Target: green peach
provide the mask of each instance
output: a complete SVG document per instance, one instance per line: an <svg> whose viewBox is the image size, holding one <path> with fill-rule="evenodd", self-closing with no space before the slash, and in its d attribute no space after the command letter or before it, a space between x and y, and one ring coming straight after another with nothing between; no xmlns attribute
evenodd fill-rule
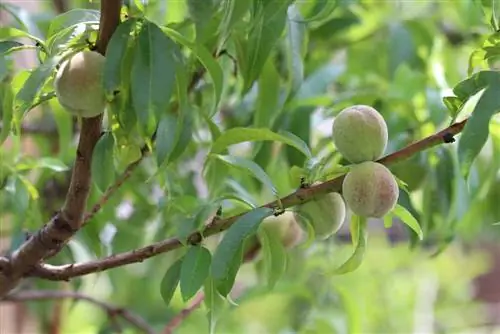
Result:
<svg viewBox="0 0 500 334"><path fill-rule="evenodd" d="M350 210L357 215L365 217L382 218L395 207L399 196L399 189L395 178L389 169L380 163L372 162L364 162L352 167L344 179L342 187L343 196Z"/></svg>
<svg viewBox="0 0 500 334"><path fill-rule="evenodd" d="M106 105L106 101L102 79L105 57L98 52L90 51L82 51L75 54L61 64L57 72L54 84L56 95L59 102L65 109L74 115L89 118L97 116L103 113Z"/></svg>
<svg viewBox="0 0 500 334"><path fill-rule="evenodd" d="M334 120L332 128L332 138L337 149L342 155L346 159L352 163L358 163L366 161L374 161L381 157L386 148L388 140L388 131L386 122L376 109L365 105L355 105L344 109L338 114Z"/></svg>
<svg viewBox="0 0 500 334"><path fill-rule="evenodd" d="M308 219L315 231L316 239L325 239L336 233L342 226L346 217L346 206L342 196L338 193L331 193L319 196L314 199L299 206L296 213L296 219L303 222L303 217Z"/></svg>

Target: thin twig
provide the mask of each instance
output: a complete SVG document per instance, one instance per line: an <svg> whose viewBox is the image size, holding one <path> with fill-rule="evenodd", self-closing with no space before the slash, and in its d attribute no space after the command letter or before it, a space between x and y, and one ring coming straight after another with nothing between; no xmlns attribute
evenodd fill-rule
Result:
<svg viewBox="0 0 500 334"><path fill-rule="evenodd" d="M199 307L200 307L205 297L203 292L199 292L196 296L192 301L189 306L183 309L175 316L174 316L166 326L162 334L172 334L177 327L194 311Z"/></svg>
<svg viewBox="0 0 500 334"><path fill-rule="evenodd" d="M46 264L41 265L33 270L29 275L52 280L67 280L73 277L77 277L110 269L133 263L141 262L162 253L165 253L182 247L183 243L178 238L170 238L145 247L109 256L101 259L84 263L73 264L58 266L54 266ZM419 152L443 143L448 142L450 136L453 136L461 132L467 120L456 123L437 133L423 139L385 157L377 161L386 165L390 165L406 159ZM317 185L299 189L293 193L279 200L283 208L287 208L304 203L311 200L316 196L332 192L340 192L344 175ZM192 233L188 238L188 243L193 244L199 242L202 238L217 234L227 229L242 216L247 212L238 215L218 220L215 223L208 226L202 231ZM275 208L279 206L279 201L273 201L262 206L262 207Z"/></svg>
<svg viewBox="0 0 500 334"><path fill-rule="evenodd" d="M163 334L172 334L177 327L193 312L202 305L205 297L204 292L200 291L186 308L182 309L177 315L173 317L165 327ZM259 252L261 248L260 242L256 242L246 253L243 257L244 264L253 261Z"/></svg>
<svg viewBox="0 0 500 334"><path fill-rule="evenodd" d="M99 307L106 311L110 320L112 320L117 317L121 317L136 328L140 329L143 333L154 334L154 330L150 327L144 319L130 311L124 308L114 306L89 296L77 292L53 290L26 290L4 297L0 302L16 302L39 301L66 299L70 299L86 301Z"/></svg>

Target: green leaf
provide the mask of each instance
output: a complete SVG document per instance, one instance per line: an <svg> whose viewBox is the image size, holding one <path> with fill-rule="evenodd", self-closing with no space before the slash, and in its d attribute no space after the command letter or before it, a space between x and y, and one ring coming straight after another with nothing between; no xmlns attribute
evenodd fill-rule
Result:
<svg viewBox="0 0 500 334"><path fill-rule="evenodd" d="M260 2L262 13L261 17L256 18L255 25L252 27L248 36L248 44L246 48L247 54L243 55L246 59L247 66L243 68L242 73L244 80L244 84L242 94L247 93L252 86L254 82L259 76L272 50L276 45L284 30L286 23L287 13L287 9L292 0L270 0L265 2Z"/></svg>
<svg viewBox="0 0 500 334"><path fill-rule="evenodd" d="M290 133L284 132L276 133L266 128L251 128L237 127L228 130L220 135L220 136L212 145L211 153L217 154L228 148L229 146L240 143L250 141L279 141L295 148L309 158L312 156L312 155L308 147L301 139Z"/></svg>
<svg viewBox="0 0 500 334"><path fill-rule="evenodd" d="M458 146L458 156L461 172L464 178L468 178L470 169L475 159L488 139L489 128L489 124L492 116L500 110L500 101L497 96L500 85L500 75L499 80L493 83L484 90L466 124L459 139Z"/></svg>
<svg viewBox="0 0 500 334"><path fill-rule="evenodd" d="M219 30L221 35L223 38L231 34L233 28L245 15L251 7L252 1L250 0L229 0L222 3L224 16L220 24Z"/></svg>
<svg viewBox="0 0 500 334"><path fill-rule="evenodd" d="M91 169L93 181L101 192L104 192L107 188L114 180L115 176L114 165L114 138L111 132L105 132L99 139L94 149L92 159Z"/></svg>
<svg viewBox="0 0 500 334"><path fill-rule="evenodd" d="M258 82L258 94L256 104L256 110L254 120L254 127L270 127L275 116L280 110L279 106L280 84L280 77L271 59L269 59L265 65Z"/></svg>
<svg viewBox="0 0 500 334"><path fill-rule="evenodd" d="M164 27L163 31L178 43L190 49L206 69L211 79L214 86L214 100L212 104L212 108L208 116L211 117L217 112L223 89L223 72L219 64L212 55L203 45L194 43L190 41L173 29Z"/></svg>
<svg viewBox="0 0 500 334"><path fill-rule="evenodd" d="M454 94L461 100L465 101L472 96L476 94L488 86L495 86L500 80L500 73L495 71L479 71L471 76L465 80L456 85L453 89Z"/></svg>
<svg viewBox="0 0 500 334"><path fill-rule="evenodd" d="M224 300L217 291L215 281L210 277L205 281L204 288L204 295L205 293L204 303L208 310L207 314L209 325L209 330L210 334L215 333L215 327L218 320L222 313L224 306Z"/></svg>
<svg viewBox="0 0 500 334"><path fill-rule="evenodd" d="M287 38L286 43L287 65L290 83L289 98L292 98L297 93L301 86L304 78L304 65L303 60L306 49L307 33L307 26L303 23L296 21L302 17L294 4L289 9L287 19ZM329 0L330 3L335 1Z"/></svg>
<svg viewBox="0 0 500 334"><path fill-rule="evenodd" d="M183 241L192 233L196 230L203 226L207 222L212 220L215 216L220 207L220 200L215 200L199 207L194 217L185 219L182 223L177 226L177 237Z"/></svg>
<svg viewBox="0 0 500 334"><path fill-rule="evenodd" d="M37 163L40 168L46 168L57 172L61 172L69 170L70 168L60 160L56 158L48 157L44 157L37 160Z"/></svg>
<svg viewBox="0 0 500 334"><path fill-rule="evenodd" d="M398 204L397 204L391 213L392 216L396 216L398 217L409 227L417 234L420 240L423 240L423 232L418 222L417 221L407 209L402 206Z"/></svg>
<svg viewBox="0 0 500 334"><path fill-rule="evenodd" d="M241 248L245 239L256 232L263 219L273 214L273 210L269 208L259 208L252 210L242 216L227 230L222 240L218 246L213 257L211 268L211 276L217 281L226 279L230 274L231 265Z"/></svg>
<svg viewBox="0 0 500 334"><path fill-rule="evenodd" d="M25 163L21 162L16 165L16 170L25 170L39 168L46 168L57 172L61 172L69 170L69 167L60 160L56 158L48 157L45 157L34 160L32 163Z"/></svg>
<svg viewBox="0 0 500 334"><path fill-rule="evenodd" d="M181 258L171 265L165 274L161 282L160 291L163 300L166 306L168 306L179 283L183 258Z"/></svg>
<svg viewBox="0 0 500 334"><path fill-rule="evenodd" d="M103 72L103 85L105 90L106 96L111 97L115 91L120 91L122 84L122 72L124 59L126 54L129 50L128 45L130 43L131 33L137 22L135 19L130 19L121 23L114 32L108 44L106 51L106 57Z"/></svg>
<svg viewBox="0 0 500 334"><path fill-rule="evenodd" d="M443 98L443 102L449 111L450 112L450 116L455 120L462 107L463 103L463 101L458 98L454 96L448 96Z"/></svg>
<svg viewBox="0 0 500 334"><path fill-rule="evenodd" d="M363 260L366 248L367 241L367 237L366 218L362 217L359 217L359 226L355 248L354 252L348 260L340 266L334 270L333 269L333 274L336 275L346 274L355 270L360 266Z"/></svg>
<svg viewBox="0 0 500 334"><path fill-rule="evenodd" d="M339 4L339 0L318 0L316 2L315 11L308 17L304 19L294 19L298 22L302 23L315 22L322 21L328 18L337 7Z"/></svg>
<svg viewBox="0 0 500 334"><path fill-rule="evenodd" d="M217 291L221 294L221 296L227 297L231 290L234 285L236 277L240 267L243 262L243 252L244 248L242 243L241 246L236 250L235 254L231 260L228 265L227 275L224 278L216 280L216 287Z"/></svg>
<svg viewBox="0 0 500 334"><path fill-rule="evenodd" d="M2 117L2 126L0 130L0 146L4 142L9 135L11 130L13 114L13 103L14 97L12 89L9 85L0 84L0 113Z"/></svg>
<svg viewBox="0 0 500 334"><path fill-rule="evenodd" d="M218 155L216 154L212 156L222 161L226 164L230 166L238 168L244 170L248 172L267 187L270 188L274 195L279 196L278 191L271 178L267 174L259 165L252 161L242 157L226 155Z"/></svg>
<svg viewBox="0 0 500 334"><path fill-rule="evenodd" d="M9 198L14 212L20 215L24 215L29 208L30 198L30 193L25 184L19 175L9 178L6 185L4 189L10 194Z"/></svg>
<svg viewBox="0 0 500 334"><path fill-rule="evenodd" d="M359 240L360 227L361 221L362 218L360 216L356 215L353 214L350 221L350 226L351 240L354 247L356 247Z"/></svg>
<svg viewBox="0 0 500 334"><path fill-rule="evenodd" d="M196 36L196 41L201 42L206 38L204 38L207 31L207 26L210 21L213 17L214 13L214 7L213 0L202 0L204 1L196 0L187 0L188 13L195 24Z"/></svg>
<svg viewBox="0 0 500 334"><path fill-rule="evenodd" d="M171 112L167 112L162 115L158 127L156 143L156 149L155 147L157 162L158 166L161 166L166 159L167 159L174 149L176 145L179 123L178 114Z"/></svg>
<svg viewBox="0 0 500 334"><path fill-rule="evenodd" d="M25 31L14 28L8 27L0 27L0 38L1 40L6 39L8 39L20 37L25 37L32 40L36 42L41 46L39 47L45 48L45 44L44 41L37 37L26 32Z"/></svg>
<svg viewBox="0 0 500 334"><path fill-rule="evenodd" d="M43 87L48 80L63 57L61 54L48 59L42 64L34 70L33 70L21 89L16 96L14 106L15 104L15 109L21 116L21 120L24 115L32 106L35 100L39 95Z"/></svg>
<svg viewBox="0 0 500 334"><path fill-rule="evenodd" d="M389 36L388 38L389 44L388 48L389 52L388 58L389 64L389 73L392 78L401 64L405 63L410 65L416 58L416 54L415 45L413 40L413 36L408 28L402 23L396 22L389 26Z"/></svg>
<svg viewBox="0 0 500 334"><path fill-rule="evenodd" d="M387 228L391 228L393 224L392 216L390 215L385 215L383 218L384 227Z"/></svg>
<svg viewBox="0 0 500 334"><path fill-rule="evenodd" d="M139 121L143 127L148 129L151 124L150 116L157 120L168 110L170 99L173 93L175 82L175 60L174 55L177 50L177 45L167 36L162 31L159 27L150 22L146 22L143 27L138 37L138 41L135 51L131 72L131 86L133 106Z"/></svg>
<svg viewBox="0 0 500 334"><path fill-rule="evenodd" d="M264 261L267 277L267 284L269 289L273 289L276 284L286 271L287 265L287 257L286 250L278 234L274 233L270 233L265 229L259 229L259 239L262 245L262 252L264 256Z"/></svg>
<svg viewBox="0 0 500 334"><path fill-rule="evenodd" d="M25 44L15 41L8 40L6 41L0 41L0 54L5 54L11 52L11 50L15 49L19 49L23 47L24 45Z"/></svg>
<svg viewBox="0 0 500 334"><path fill-rule="evenodd" d="M182 264L180 274L180 289L184 301L186 301L195 295L196 292L202 287L205 280L208 276L211 263L211 254L206 248L199 246L192 246L185 255Z"/></svg>
<svg viewBox="0 0 500 334"><path fill-rule="evenodd" d="M99 10L83 9L73 9L57 16L50 21L50 25L47 34L46 38L47 40L61 31L65 29L76 25L80 23L92 23L99 24L100 14Z"/></svg>
<svg viewBox="0 0 500 334"><path fill-rule="evenodd" d="M191 142L193 131L193 115L188 112L183 114L182 121L182 126L181 131L177 140L176 145L171 153L169 157L169 161L172 162L181 156L188 147L189 143Z"/></svg>

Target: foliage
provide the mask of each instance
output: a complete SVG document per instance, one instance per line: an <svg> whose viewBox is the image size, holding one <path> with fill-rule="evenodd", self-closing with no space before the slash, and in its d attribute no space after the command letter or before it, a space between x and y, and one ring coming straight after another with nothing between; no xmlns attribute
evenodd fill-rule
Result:
<svg viewBox="0 0 500 334"><path fill-rule="evenodd" d="M103 119L103 132L92 154L92 185L87 203L89 213L97 202L99 208L63 251L47 261L52 264L87 262L143 247L174 236L183 246L144 261L73 279L70 288L133 308L159 331L199 290L205 293L204 309L179 331L251 332L291 330L302 333L343 332L410 332L411 314L419 302L414 288L429 281L444 294L434 309L444 332L478 325L461 319L447 307L459 301L476 312L470 296L459 295L449 284L454 281L464 290L481 271L472 266L474 260L453 261L463 245L498 238L500 187L500 140L498 52L500 45L495 1L423 2L250 0L181 1L124 1L122 19L107 47L103 83L109 104ZM13 23L0 29L0 220L0 233L11 240L9 252L15 250L25 239L25 231L37 231L64 204L70 171L75 162L79 123L54 98L53 78L60 63L71 53L91 47L98 38L100 12L97 2L75 1L71 10L58 14L47 11L29 14L18 5L0 4ZM390 167L401 187L397 206L378 226L402 225L412 251L371 240L370 223L352 214L346 227L353 245L340 245L338 236L315 242L313 224L305 224L309 239L283 256L283 248L270 245L276 238L264 242L264 253L248 264L245 246L265 218L294 208L284 207L282 199L304 185L344 175L349 163L336 151L331 136L331 121L341 109L356 104L373 105L389 125L389 142L385 154L402 152L407 145L466 119L462 134L434 148L423 147ZM64 310L64 332L110 332L109 324L96 308L79 303ZM37 63L30 70L15 67L15 58L22 52L31 54ZM50 321L47 307L33 304L42 326ZM38 288L62 288L59 283L38 279L31 282ZM212 230L203 240L193 240L193 233L207 227ZM401 293L397 298L384 289L389 279ZM383 299L388 309L366 313L365 309L379 308ZM232 220L219 229L216 224L225 219ZM257 208L275 199L276 206ZM423 258L441 253L434 262Z"/></svg>

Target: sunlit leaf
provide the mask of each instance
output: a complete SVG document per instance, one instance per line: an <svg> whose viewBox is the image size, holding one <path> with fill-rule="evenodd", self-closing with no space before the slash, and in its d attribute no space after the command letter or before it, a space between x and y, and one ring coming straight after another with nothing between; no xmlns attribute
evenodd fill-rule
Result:
<svg viewBox="0 0 500 334"><path fill-rule="evenodd" d="M294 147L306 156L311 157L312 155L308 147L301 139L290 133L286 132L276 133L266 128L241 128L233 128L221 134L219 138L212 145L211 153L219 153L221 152L230 146L236 144L249 141L278 141Z"/></svg>
<svg viewBox="0 0 500 334"><path fill-rule="evenodd" d="M361 265L364 258L366 248L367 240L367 235L366 218L359 217L359 227L358 231L357 240L355 244L355 248L354 253L350 256L348 260L339 267L335 269L332 273L336 275L346 274L355 270Z"/></svg>
<svg viewBox="0 0 500 334"><path fill-rule="evenodd" d="M392 209L391 215L399 217L401 220L417 234L420 240L423 240L423 232L421 228L419 223L417 221L406 208L398 204L397 204L393 210Z"/></svg>

